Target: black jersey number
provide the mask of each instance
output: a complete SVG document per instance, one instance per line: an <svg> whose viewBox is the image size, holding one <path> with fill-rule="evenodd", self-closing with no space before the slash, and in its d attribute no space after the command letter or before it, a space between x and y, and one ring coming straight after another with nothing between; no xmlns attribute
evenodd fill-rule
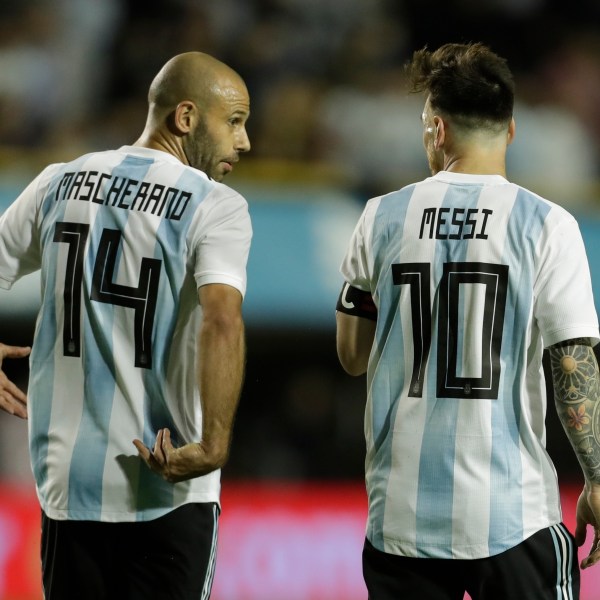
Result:
<svg viewBox="0 0 600 600"><path fill-rule="evenodd" d="M142 258L137 288L114 283L115 269L122 235L120 231L111 229L103 229L95 258L90 294L91 300L132 308L135 312L134 321L135 367L152 368L152 332L156 310L158 287L162 261L154 258ZM63 337L63 351L65 356L80 356L81 351L80 344L81 289L83 278L84 251L89 231L89 225L79 223L57 222L55 230L54 241L69 244L63 294L65 309Z"/></svg>
<svg viewBox="0 0 600 600"><path fill-rule="evenodd" d="M437 370L436 397L487 399L497 399L501 366L500 357L508 281L508 266L477 262L450 262L444 264L442 277L439 286L437 344L436 352ZM395 285L408 285L412 318L414 360L409 395L413 397L422 397L425 368L430 353L431 341L430 263L401 263L392 265L392 277ZM459 375L461 314L470 314L469 307L462 307L461 292L465 286L483 285L483 295L480 368L480 377L467 377Z"/></svg>

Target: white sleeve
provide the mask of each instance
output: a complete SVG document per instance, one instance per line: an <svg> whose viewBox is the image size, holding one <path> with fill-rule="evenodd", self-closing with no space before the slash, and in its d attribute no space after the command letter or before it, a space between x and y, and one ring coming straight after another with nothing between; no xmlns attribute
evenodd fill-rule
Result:
<svg viewBox="0 0 600 600"><path fill-rule="evenodd" d="M23 276L40 268L41 264L41 255L38 225L39 207L42 199L44 183L48 181L48 174L52 167L48 167L34 179L0 217L0 288L10 289L13 283Z"/></svg>
<svg viewBox="0 0 600 600"><path fill-rule="evenodd" d="M535 315L543 337L545 347L570 339L587 337L594 345L599 341L598 320L594 302L589 265L583 240L577 222L571 217L561 223L547 236L542 236L540 242L543 246L538 279L535 286L535 302L534 307Z"/></svg>
<svg viewBox="0 0 600 600"><path fill-rule="evenodd" d="M349 246L340 268L340 271L343 276L345 281L354 287L364 291L372 292L372 271L371 240L375 214L380 202L381 198L379 197L368 201L350 239Z"/></svg>
<svg viewBox="0 0 600 600"><path fill-rule="evenodd" d="M252 234L252 228L246 200L240 195L230 190L230 194L224 196L221 190L216 189L213 197L199 210L194 222L191 244L195 251L195 259L194 276L198 287L208 284L217 283L230 285L238 289L243 296L245 295L247 278L246 269Z"/></svg>

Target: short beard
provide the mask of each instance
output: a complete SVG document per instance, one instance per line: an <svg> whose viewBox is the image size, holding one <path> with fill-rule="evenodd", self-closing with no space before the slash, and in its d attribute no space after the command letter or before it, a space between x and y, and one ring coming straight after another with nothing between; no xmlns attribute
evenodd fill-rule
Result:
<svg viewBox="0 0 600 600"><path fill-rule="evenodd" d="M183 139L183 150L189 165L204 172L210 177L212 176L208 169L208 164L203 163L207 154L210 155L207 151L212 144L207 132L207 128L205 119L201 118L196 128L192 134Z"/></svg>

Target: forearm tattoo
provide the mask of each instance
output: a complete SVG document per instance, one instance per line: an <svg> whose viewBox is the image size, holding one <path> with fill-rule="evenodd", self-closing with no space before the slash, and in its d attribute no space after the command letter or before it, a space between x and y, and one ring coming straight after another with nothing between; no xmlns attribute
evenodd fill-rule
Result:
<svg viewBox="0 0 600 600"><path fill-rule="evenodd" d="M598 366L594 352L587 339L574 339L562 344L558 344L549 348L549 353L556 408L560 419L579 460L587 480L594 483L600 483L600 386Z"/></svg>

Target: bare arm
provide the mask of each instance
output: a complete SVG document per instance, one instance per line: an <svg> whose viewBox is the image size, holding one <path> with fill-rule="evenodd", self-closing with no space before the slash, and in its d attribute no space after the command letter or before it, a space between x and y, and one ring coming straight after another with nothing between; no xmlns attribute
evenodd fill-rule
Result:
<svg viewBox="0 0 600 600"><path fill-rule="evenodd" d="M366 318L351 315L337 311L336 316L337 330L336 339L337 353L341 364L345 371L351 375L356 376L360 375L366 372L368 365L368 361L372 346L376 327L376 321Z"/></svg>
<svg viewBox="0 0 600 600"><path fill-rule="evenodd" d="M574 339L549 347L549 354L556 409L561 422L573 447L585 477L585 485L577 504L577 525L575 535L579 547L585 542L587 525L593 526L594 531L594 541L589 555L582 561L581 568L586 568L600 561L600 427L600 373L593 349L586 339Z"/></svg>
<svg viewBox="0 0 600 600"><path fill-rule="evenodd" d="M245 346L244 327L241 310L242 298L238 290L226 285L207 285L199 289L200 302L204 310L204 319L199 338L200 349L197 371L197 378L202 401L203 415L203 435L202 443L206 448L206 452L214 457L219 466L223 466L228 458L234 421L243 382L245 363Z"/></svg>
<svg viewBox="0 0 600 600"><path fill-rule="evenodd" d="M170 432L166 429L159 431L152 452L138 440L133 441L141 455L150 468L169 481L176 482L204 475L223 466L228 459L234 422L242 386L245 366L245 346L244 327L241 310L242 298L238 290L230 286L219 284L211 284L199 288L199 301L203 308L203 321L198 337L198 359L196 377L201 397L203 421L201 440L175 449L170 441Z"/></svg>

